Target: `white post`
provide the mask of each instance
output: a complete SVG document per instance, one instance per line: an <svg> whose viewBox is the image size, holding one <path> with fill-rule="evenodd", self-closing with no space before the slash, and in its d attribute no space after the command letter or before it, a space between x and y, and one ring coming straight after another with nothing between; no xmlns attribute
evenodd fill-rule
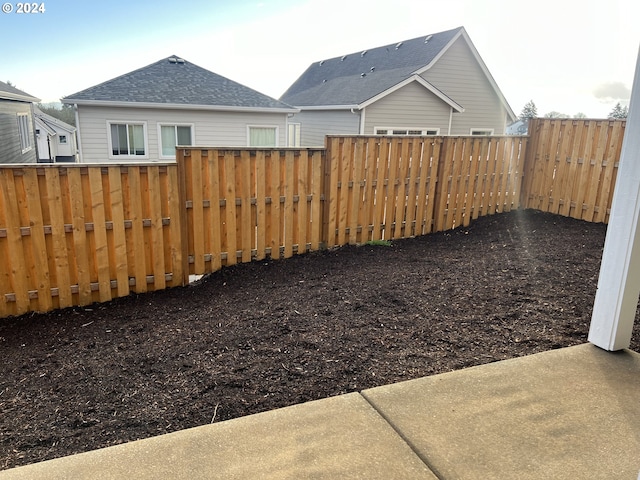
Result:
<svg viewBox="0 0 640 480"><path fill-rule="evenodd" d="M616 183L601 265L588 340L599 347L612 351L629 348L632 330L640 292L640 114L640 52L639 52L631 98L618 170Z"/></svg>

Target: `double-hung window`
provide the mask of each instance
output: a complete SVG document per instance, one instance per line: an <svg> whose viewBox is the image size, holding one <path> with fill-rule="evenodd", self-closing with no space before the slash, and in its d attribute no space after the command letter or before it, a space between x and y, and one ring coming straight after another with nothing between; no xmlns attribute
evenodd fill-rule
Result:
<svg viewBox="0 0 640 480"><path fill-rule="evenodd" d="M248 126L248 147L277 147L278 128L274 126Z"/></svg>
<svg viewBox="0 0 640 480"><path fill-rule="evenodd" d="M21 153L24 153L30 150L33 146L33 141L29 124L29 115L25 113L23 114L21 113L17 115L19 138L20 136Z"/></svg>
<svg viewBox="0 0 640 480"><path fill-rule="evenodd" d="M143 157L147 156L146 136L146 124L142 123L119 123L113 122L109 124L110 144L110 153L112 157Z"/></svg>
<svg viewBox="0 0 640 480"><path fill-rule="evenodd" d="M160 132L160 158L175 158L175 152L176 146L188 146L193 144L193 125L168 125L162 124L159 126Z"/></svg>

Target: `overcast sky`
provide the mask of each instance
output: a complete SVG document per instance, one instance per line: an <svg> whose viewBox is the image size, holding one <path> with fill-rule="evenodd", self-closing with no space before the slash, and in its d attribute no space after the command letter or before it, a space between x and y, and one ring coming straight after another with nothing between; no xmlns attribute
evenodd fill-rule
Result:
<svg viewBox="0 0 640 480"><path fill-rule="evenodd" d="M571 115L581 112L592 118L606 117L618 100L627 105L640 43L640 2L636 0L536 0L527 2L492 0L259 0L103 1L44 0L44 13L17 14L17 2L8 2L13 12L0 14L0 47L3 57L0 78L48 103L174 54L200 66L278 99L312 62L463 26L517 116L528 100L533 100L541 116L552 110Z"/></svg>

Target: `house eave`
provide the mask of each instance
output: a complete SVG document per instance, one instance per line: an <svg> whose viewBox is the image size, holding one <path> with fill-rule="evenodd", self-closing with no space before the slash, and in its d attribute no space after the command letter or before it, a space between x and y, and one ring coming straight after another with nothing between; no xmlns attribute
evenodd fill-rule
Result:
<svg viewBox="0 0 640 480"><path fill-rule="evenodd" d="M347 110L360 109L360 106L357 104L353 104L349 105L325 105L307 106L301 105L303 106L296 106L299 110L310 111L319 111L323 110L327 111L332 110Z"/></svg>
<svg viewBox="0 0 640 480"><path fill-rule="evenodd" d="M143 102L110 101L98 100L91 100L68 98L63 98L61 103L82 106L97 106L106 107L129 108L165 109L180 110L201 110L230 112L265 113L280 113L285 114L298 113L300 110L294 107L287 108L281 107L252 107L213 105L163 103Z"/></svg>
<svg viewBox="0 0 640 480"><path fill-rule="evenodd" d="M16 94L4 91L0 91L0 99L24 102L27 103L37 103L42 100L36 97L35 97Z"/></svg>

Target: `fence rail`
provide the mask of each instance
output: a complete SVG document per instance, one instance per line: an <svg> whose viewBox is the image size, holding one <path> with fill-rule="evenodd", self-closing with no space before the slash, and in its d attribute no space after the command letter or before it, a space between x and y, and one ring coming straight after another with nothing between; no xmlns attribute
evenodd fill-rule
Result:
<svg viewBox="0 0 640 480"><path fill-rule="evenodd" d="M482 216L508 211L523 206L597 222L607 221L625 122L539 119L530 122L531 137L359 137L329 136L325 149L233 149L190 147L178 149L176 163L136 165L1 166L0 174L0 317L106 301L120 296L186 284L190 274L206 274L235 263L267 258L288 258L292 255L340 245L403 238L451 229Z"/></svg>

